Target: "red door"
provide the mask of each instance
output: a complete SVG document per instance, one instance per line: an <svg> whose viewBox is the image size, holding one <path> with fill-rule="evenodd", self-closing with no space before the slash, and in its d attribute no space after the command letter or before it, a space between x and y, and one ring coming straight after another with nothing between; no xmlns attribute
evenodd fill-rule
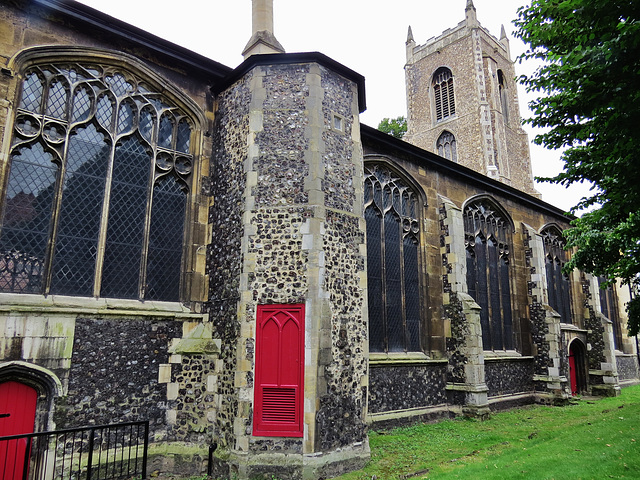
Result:
<svg viewBox="0 0 640 480"><path fill-rule="evenodd" d="M304 305L259 305L257 313L255 384L255 410L253 434L257 436L276 436L303 437L303 388L304 366Z"/></svg>
<svg viewBox="0 0 640 480"><path fill-rule="evenodd" d="M575 356L575 352L572 344L569 350L569 372L571 392L574 397L578 392L577 379L576 363Z"/></svg>
<svg viewBox="0 0 640 480"><path fill-rule="evenodd" d="M24 384L13 381L0 383L0 437L34 432L34 428L37 398L36 390ZM0 471L3 479L22 479L27 443L26 439L0 442Z"/></svg>

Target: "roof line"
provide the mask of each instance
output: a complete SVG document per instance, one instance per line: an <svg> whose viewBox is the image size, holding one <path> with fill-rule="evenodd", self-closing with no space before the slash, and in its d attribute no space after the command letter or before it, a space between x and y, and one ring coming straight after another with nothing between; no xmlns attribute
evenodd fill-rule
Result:
<svg viewBox="0 0 640 480"><path fill-rule="evenodd" d="M470 183L482 186L489 192L497 192L504 196L506 196L555 216L571 219L575 217L567 212L544 201L506 184L488 177L469 168L449 160L434 153L425 150L366 125L361 124L361 135L363 139L367 138L401 152L417 160L421 163Z"/></svg>
<svg viewBox="0 0 640 480"><path fill-rule="evenodd" d="M35 3L62 14L85 23L96 29L125 38L146 48L157 53L179 61L193 69L216 80L226 77L233 69L202 55L150 33L142 29L108 15L93 8L72 0L35 0Z"/></svg>
<svg viewBox="0 0 640 480"><path fill-rule="evenodd" d="M357 84L358 90L358 98L359 112L362 113L366 108L365 81L365 77L351 69L336 61L326 55L319 52L303 52L299 53L288 53L258 54L250 56L222 81L212 87L213 94L219 94L238 80L254 67L264 65L282 65L306 63L318 63L341 75Z"/></svg>

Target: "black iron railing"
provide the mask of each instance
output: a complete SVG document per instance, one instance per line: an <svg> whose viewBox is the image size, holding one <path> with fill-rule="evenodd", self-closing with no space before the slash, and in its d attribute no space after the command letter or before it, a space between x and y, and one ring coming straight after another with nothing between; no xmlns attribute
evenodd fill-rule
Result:
<svg viewBox="0 0 640 480"><path fill-rule="evenodd" d="M146 478L149 423L146 421L86 427L46 432L0 437L0 480L125 480Z"/></svg>

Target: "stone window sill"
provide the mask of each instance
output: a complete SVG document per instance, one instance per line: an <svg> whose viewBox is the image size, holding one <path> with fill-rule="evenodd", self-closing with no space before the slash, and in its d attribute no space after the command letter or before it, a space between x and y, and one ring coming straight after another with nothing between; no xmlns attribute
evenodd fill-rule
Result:
<svg viewBox="0 0 640 480"><path fill-rule="evenodd" d="M49 295L0 293L0 312L31 312L54 313L74 315L101 315L154 316L174 318L205 318L205 314L194 313L190 309L178 302L146 301L119 299Z"/></svg>
<svg viewBox="0 0 640 480"><path fill-rule="evenodd" d="M369 358L369 362L371 366L380 365L420 365L442 363L446 363L448 359L432 359L422 352L401 352L397 353L370 353Z"/></svg>
<svg viewBox="0 0 640 480"><path fill-rule="evenodd" d="M490 361L513 360L526 360L533 359L533 356L523 356L518 352L514 350L508 350L504 351L484 351L483 354L485 361Z"/></svg>

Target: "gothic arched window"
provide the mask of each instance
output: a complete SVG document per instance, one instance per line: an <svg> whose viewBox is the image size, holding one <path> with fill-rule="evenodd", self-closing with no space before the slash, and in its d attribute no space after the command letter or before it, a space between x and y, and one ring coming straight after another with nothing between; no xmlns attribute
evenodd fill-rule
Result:
<svg viewBox="0 0 640 480"><path fill-rule="evenodd" d="M505 124L508 124L509 119L508 108L507 86L505 80L504 75L502 70L498 70L498 87L501 106L502 113L504 118Z"/></svg>
<svg viewBox="0 0 640 480"><path fill-rule="evenodd" d="M445 67L441 67L433 74L432 85L434 93L435 111L437 121L444 119L455 114L455 109L454 90L452 71Z"/></svg>
<svg viewBox="0 0 640 480"><path fill-rule="evenodd" d="M0 291L179 301L187 199L191 183L194 160L190 150L192 122L186 114L138 76L121 68L86 63L34 65L25 72L14 127L7 187L2 208L2 230L0 234Z"/></svg>
<svg viewBox="0 0 640 480"><path fill-rule="evenodd" d="M567 253L564 249L565 245L565 241L560 230L554 227L549 227L542 230L541 234L543 239L544 245L545 261L549 304L554 310L560 314L562 322L568 323L572 323L569 279L562 273L562 269L567 260Z"/></svg>
<svg viewBox="0 0 640 480"><path fill-rule="evenodd" d="M511 223L496 207L486 200L481 199L468 204L464 210L465 236L468 292L481 307L481 322L483 346L484 350L513 350L513 327L509 269L510 271Z"/></svg>
<svg viewBox="0 0 640 480"><path fill-rule="evenodd" d="M391 170L381 164L365 165L365 214L367 233L367 256L370 352L396 352L421 351L421 310L419 264L419 224L418 213L420 202L415 192Z"/></svg>
<svg viewBox="0 0 640 480"><path fill-rule="evenodd" d="M604 277L598 277L599 292L601 313L611 321L613 326L614 348L622 351L622 335L621 324L619 316L617 297L615 289L615 285L611 284L607 285Z"/></svg>
<svg viewBox="0 0 640 480"><path fill-rule="evenodd" d="M451 132L447 131L443 131L439 137L436 143L437 151L439 155L452 161L457 162L457 146L455 136Z"/></svg>

